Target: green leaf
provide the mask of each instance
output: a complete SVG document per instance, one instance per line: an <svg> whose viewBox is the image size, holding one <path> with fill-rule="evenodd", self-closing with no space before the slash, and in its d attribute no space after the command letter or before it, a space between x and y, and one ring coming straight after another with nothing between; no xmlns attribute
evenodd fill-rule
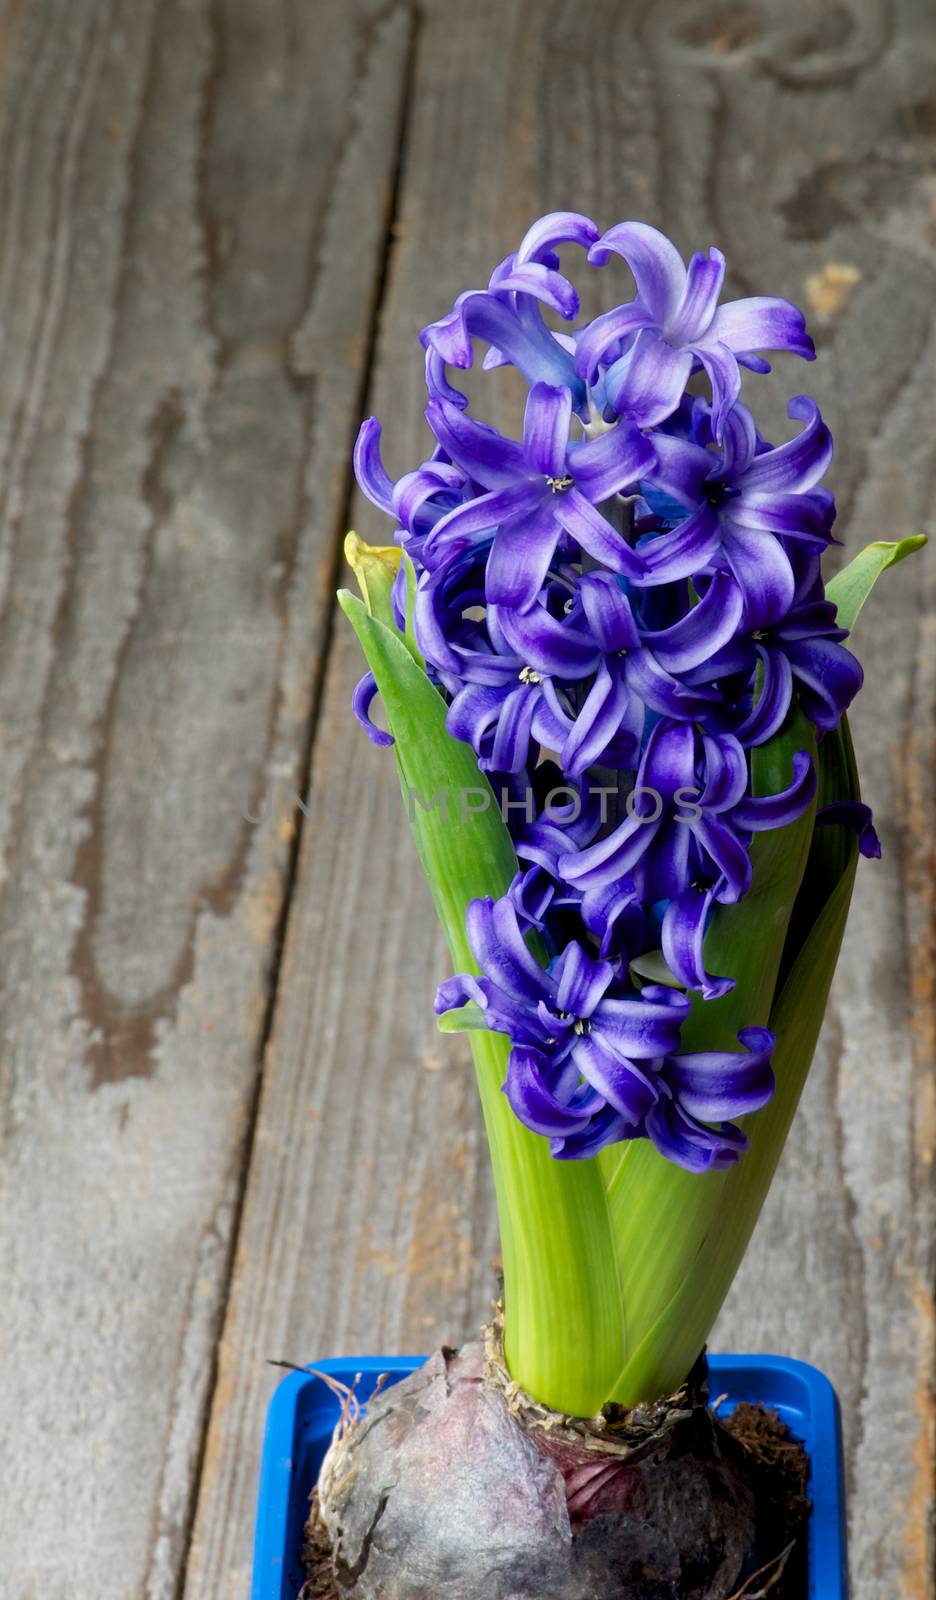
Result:
<svg viewBox="0 0 936 1600"><path fill-rule="evenodd" d="M405 641L414 659L422 667L426 666L416 641L414 621L417 580L415 569L410 557L404 552L403 563L406 576L406 600Z"/></svg>
<svg viewBox="0 0 936 1600"><path fill-rule="evenodd" d="M739 1231L744 1221L744 1243L756 1220L756 1210L747 1219L735 1172L692 1175L664 1159L648 1141L635 1141L600 1157L608 1188L628 1334L628 1352L611 1397L626 1406L670 1392L682 1382L703 1345L740 1260ZM719 1000L705 1001L695 995L679 1046L685 1052L739 1048L736 1035L742 1026L768 1023L787 930L803 876L813 834L813 807L792 825L755 836L750 850L753 867L752 889L737 905L717 907L705 936L705 959L710 972L735 978L735 989ZM752 785L756 794L776 793L791 782L793 755L802 749L815 754L815 732L799 711L772 741L752 753ZM722 1241L716 1272L703 1254L711 1240ZM779 1155L779 1146L763 1162L772 1172ZM745 1129L750 1135L764 1112L760 1112ZM742 1169L752 1160L750 1151L741 1160Z"/></svg>
<svg viewBox="0 0 936 1600"><path fill-rule="evenodd" d="M877 541L868 545L844 568L826 584L826 596L836 607L838 626L851 631L858 615L877 579L885 570L895 565L927 543L927 535L912 535L897 541Z"/></svg>
<svg viewBox="0 0 936 1600"><path fill-rule="evenodd" d="M778 1039L772 1060L777 1088L768 1106L743 1123L751 1144L735 1169L698 1178L671 1167L641 1145L633 1145L616 1178L611 1211L618 1218L627 1208L634 1219L629 1232L618 1229L619 1248L628 1254L621 1276L630 1330L637 1340L615 1392L624 1404L672 1390L691 1367L715 1319L745 1251L777 1165L812 1060L845 927L858 858L857 842L848 827L832 824L806 833L808 852L788 924L769 1017L752 1009L749 1020L767 1021ZM776 908L782 850L803 850L798 824L754 841L769 848L756 865L752 893L737 907L726 907L714 942L722 946L723 964L715 960L706 937L707 959L715 971L746 972L740 984L753 1007L764 1004L753 967L731 956L732 941L749 942L767 971L772 953L762 934ZM845 718L837 731L824 737L819 749L819 805L861 797L848 725ZM684 1031L683 1048L733 1047L722 1031L712 1039L705 1019L722 1001L695 1008ZM730 1026L744 1017L739 1007Z"/></svg>
<svg viewBox="0 0 936 1600"><path fill-rule="evenodd" d="M854 832L842 825L824 825L813 832L806 868L794 907L784 947L778 984L783 984L802 947L822 913L824 906L852 861L855 850ZM843 716L838 728L824 736L819 747L819 781L817 809L841 800L860 800L860 792L857 769L847 717Z"/></svg>
<svg viewBox="0 0 936 1600"><path fill-rule="evenodd" d="M488 781L469 746L450 737L445 726L446 708L441 696L408 651L399 633L370 615L361 601L344 589L338 593L339 603L355 630L377 683L394 743L406 814L454 960L461 970L474 970L464 927L465 907L473 898L504 895L518 866L510 837Z"/></svg>
<svg viewBox="0 0 936 1600"><path fill-rule="evenodd" d="M469 1003L461 1007L450 1010L442 1014L437 1020L439 1031L445 1034L457 1034L474 1031L487 1030L488 1026L484 1009L473 1003Z"/></svg>
<svg viewBox="0 0 936 1600"><path fill-rule="evenodd" d="M600 1170L596 1162L565 1163L553 1160L547 1140L527 1130L514 1115L502 1091L510 1045L505 1038L481 1029L470 1034L495 1181L503 1258L507 1362L513 1378L539 1401L574 1415L591 1415L600 1408L618 1371L624 1344L623 1318L607 1199ZM374 617L349 591L339 591L338 601L358 636L383 701L412 832L457 971L478 972L465 932L465 910L472 899L505 893L517 865L512 843L488 782L469 746L451 738L445 727L446 705L397 633Z"/></svg>
<svg viewBox="0 0 936 1600"><path fill-rule="evenodd" d="M788 1134L810 1066L823 1019L849 909L857 857L856 845L849 867L841 877L803 947L771 1013L770 1023L778 1039L772 1062L778 1086L771 1103L745 1124L751 1143L736 1169L696 1178L698 1203L704 1207L704 1225L693 1229L694 1252L679 1282L667 1274L672 1293L630 1357L618 1390L625 1404L671 1391L690 1370L717 1315L747 1247ZM691 1206L691 1174L684 1174L684 1204Z"/></svg>

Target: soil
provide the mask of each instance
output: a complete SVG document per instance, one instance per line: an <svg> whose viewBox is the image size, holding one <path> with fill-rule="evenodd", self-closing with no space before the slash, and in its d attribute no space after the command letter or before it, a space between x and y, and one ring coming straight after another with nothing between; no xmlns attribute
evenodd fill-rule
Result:
<svg viewBox="0 0 936 1600"><path fill-rule="evenodd" d="M804 1449L772 1409L742 1402L725 1421L725 1426L742 1445L751 1463L750 1478L757 1504L758 1547L755 1556L760 1577L741 1588L736 1600L752 1600L759 1595L769 1595L770 1600L805 1600L807 1593L807 1525L811 1507L805 1491L809 1463ZM781 1567L782 1553L793 1543L786 1562Z"/></svg>
<svg viewBox="0 0 936 1600"><path fill-rule="evenodd" d="M757 1501L758 1545L755 1555L756 1569L731 1600L804 1600L807 1594L806 1531L811 1506L805 1494L808 1465L805 1451L773 1409L741 1402L724 1425L743 1448L750 1463L750 1480ZM317 1495L313 1493L310 1514L305 1530L303 1565L307 1578L298 1600L347 1600L334 1575L328 1537L319 1519Z"/></svg>
<svg viewBox="0 0 936 1600"><path fill-rule="evenodd" d="M302 1559L306 1580L300 1593L299 1600L342 1600L342 1595L334 1575L329 1538L319 1517L318 1498L317 1492L313 1492L309 1517L305 1526Z"/></svg>

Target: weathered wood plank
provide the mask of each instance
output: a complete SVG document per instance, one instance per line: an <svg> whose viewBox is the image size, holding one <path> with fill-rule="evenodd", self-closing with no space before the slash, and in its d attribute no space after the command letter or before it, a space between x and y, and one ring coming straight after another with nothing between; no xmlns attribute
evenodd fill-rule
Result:
<svg viewBox="0 0 936 1600"><path fill-rule="evenodd" d="M0 1382L4 1466L0 1542L5 1595L165 1600L177 1592L253 1107L280 916L291 868L292 813L247 821L272 783L301 785L352 437L385 243L409 35L407 11L375 0L334 0L310 9L240 0L10 6L0 39L0 205L2 212L0 415L0 717L3 729L0 1068L4 1356Z"/></svg>
<svg viewBox="0 0 936 1600"><path fill-rule="evenodd" d="M927 179L933 140L931 19L922 0L892 8L859 0L822 10L800 3L643 5L583 0L576 6L491 0L469 8L439 0L424 7L396 246L392 257L371 408L385 418L390 468L400 472L425 450L418 327L486 273L541 210L573 205L608 222L637 214L662 224L686 249L716 241L728 251L734 292L782 292L811 306L824 358L814 369L784 363L785 392L816 391L840 441L835 473L847 546L931 519L933 366L929 327L934 265ZM343 630L332 654L314 766L315 779L263 1092L186 1591L191 1600L244 1593L263 1407L276 1378L263 1359L419 1347L472 1331L486 1311L494 1227L465 1053L435 1038L428 1005L445 960L404 831L391 763L363 743L346 709L360 660ZM854 725L868 793L882 819L886 859L865 868L816 1073L777 1189L719 1331L718 1342L785 1349L826 1366L842 1390L848 1441L856 1600L931 1597L932 1218L929 1197L932 1126L927 856L932 824L931 682L932 601L918 563L890 576L860 634L870 681ZM378 516L356 505L361 531L384 538ZM782 436L783 406L775 396L766 421ZM371 782L381 821L369 816L365 785ZM328 816L327 797L345 797L345 813Z"/></svg>

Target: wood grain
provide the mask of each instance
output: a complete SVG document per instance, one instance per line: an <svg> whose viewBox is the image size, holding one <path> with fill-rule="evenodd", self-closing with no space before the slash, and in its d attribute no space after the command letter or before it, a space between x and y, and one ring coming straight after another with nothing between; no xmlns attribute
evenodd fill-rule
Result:
<svg viewBox="0 0 936 1600"><path fill-rule="evenodd" d="M337 0L309 11L247 0L37 4L7 7L0 28L0 206L2 213L0 415L0 719L3 723L0 1070L4 1356L0 1378L4 1471L0 1526L4 1593L16 1599L166 1600L177 1593L240 1194L297 808L287 798L303 779L353 434L385 246L409 34L406 11L374 0Z"/></svg>

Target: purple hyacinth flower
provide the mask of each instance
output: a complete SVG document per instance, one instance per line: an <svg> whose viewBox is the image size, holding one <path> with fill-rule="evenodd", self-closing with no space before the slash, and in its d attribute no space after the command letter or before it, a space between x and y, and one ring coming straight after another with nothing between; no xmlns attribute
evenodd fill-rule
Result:
<svg viewBox="0 0 936 1600"><path fill-rule="evenodd" d="M602 386L610 406L644 427L657 426L677 409L692 371L702 365L712 384L715 434L720 440L725 421L741 390L740 362L764 373L770 365L754 352L783 349L813 360L816 352L800 310L783 299L756 297L718 305L725 277L725 257L716 249L693 255L687 269L678 251L666 236L644 223L632 222L614 226L591 247L588 259L592 265L603 266L612 252L624 257L633 272L637 289L636 299L596 318L577 339L576 367L583 380L594 383L600 364L609 362Z"/></svg>
<svg viewBox="0 0 936 1600"><path fill-rule="evenodd" d="M547 794L545 808L513 839L519 868L507 891L522 930L526 932L533 928L542 931L548 914L579 907L582 896L559 882L556 866L559 856L592 841L600 823L600 812L588 799L584 786L578 792L560 782Z"/></svg>
<svg viewBox="0 0 936 1600"><path fill-rule="evenodd" d="M711 706L707 726L732 732L747 749L764 743L780 729L789 711L795 690L799 707L823 733L835 729L860 687L864 678L860 664L842 642L848 633L837 626L835 607L825 599L818 551L812 546L792 542L786 551L797 583L789 613L777 623L750 634L739 632L729 644L713 651L709 659L684 674L677 688L684 694L708 692L711 684L728 679L746 681L747 687L735 687L733 712L725 717L725 707Z"/></svg>
<svg viewBox="0 0 936 1600"><path fill-rule="evenodd" d="M664 629L640 628L641 649L627 656L625 670L629 688L651 710L662 716L696 720L703 724L722 715L722 700L719 690L713 686L707 664L722 651L730 651L744 619L744 601L741 589L729 572L716 572L696 603L692 605L683 585L681 614Z"/></svg>
<svg viewBox="0 0 936 1600"><path fill-rule="evenodd" d="M590 958L577 941L570 941L549 971L540 966L525 943L512 902L505 898L472 901L467 913L467 935L483 976L457 976L440 985L435 1008L439 1014L473 1001L484 1012L486 1026L509 1037L513 1046L505 1091L516 1114L535 1131L560 1136L583 1131L592 1115L609 1105L628 1126L637 1127L658 1099L658 1090L643 1064L674 1052L690 1003L674 989L651 985L639 995L620 984L615 964Z"/></svg>
<svg viewBox="0 0 936 1600"><path fill-rule="evenodd" d="M819 808L816 815L816 827L839 824L848 828L857 835L859 852L865 858L880 859L882 852L881 843L873 824L871 807L859 801L837 801Z"/></svg>
<svg viewBox="0 0 936 1600"><path fill-rule="evenodd" d="M745 1050L673 1054L650 1069L658 1095L639 1132L650 1139L665 1158L692 1172L723 1170L734 1164L749 1143L745 1134L728 1119L758 1111L771 1099L775 1085L770 1063L776 1037L766 1028L750 1027L739 1030L738 1038ZM608 1143L635 1136L635 1130L626 1126L610 1106L592 1117L590 1126L579 1133L552 1139L552 1155L563 1159L588 1157Z"/></svg>
<svg viewBox="0 0 936 1600"><path fill-rule="evenodd" d="M542 677L544 695L536 729L540 745L556 751L562 771L568 778L579 779L594 763L619 768L631 765L639 751L644 721L644 704L628 687L627 663L630 653L641 649L641 639L627 598L612 572L598 571L574 575L563 584L554 584L523 613L491 606L489 616L535 676Z"/></svg>
<svg viewBox="0 0 936 1600"><path fill-rule="evenodd" d="M719 903L734 903L746 893L751 881L751 865L747 850L750 835L794 822L811 802L816 790L816 775L808 752L798 752L793 759L794 782L781 793L762 797L750 796L746 753L733 735L701 733L691 724L664 717L653 726L638 770L630 816L609 834L581 852L562 859L558 866L564 881L580 889L603 887L625 875L633 876L642 901L679 900L690 887L713 888Z"/></svg>
<svg viewBox="0 0 936 1600"><path fill-rule="evenodd" d="M361 425L355 445L353 463L356 480L362 491L377 508L394 519L398 525L397 538L415 561L420 561L423 545L437 522L450 511L475 495L476 489L459 469L442 456L441 450L417 469L406 473L395 484L389 477L381 457L381 425L376 417L370 417Z"/></svg>
<svg viewBox="0 0 936 1600"><path fill-rule="evenodd" d="M524 929L545 927L548 916L575 914L586 932L594 937L601 959L615 959L624 966L646 948L646 915L632 879L623 878L603 888L581 891L561 882L557 862L572 850L582 850L592 843L601 827L602 809L597 797L592 795L584 781L575 790L560 783L549 791L543 811L513 840L520 867L507 893Z"/></svg>
<svg viewBox="0 0 936 1600"><path fill-rule="evenodd" d="M528 764L532 741L556 751L565 776L576 778L597 760L618 767L631 764L638 750L643 726L643 705L627 688L622 653L641 644L626 597L611 573L597 572L553 581L525 614L485 604L478 567L452 564L435 583L424 573L417 589L414 617L415 636L423 655L452 698L447 718L448 732L473 746L485 771L518 773Z"/></svg>
<svg viewBox="0 0 936 1600"><path fill-rule="evenodd" d="M674 1054L659 1064L653 1078L660 1092L656 1104L646 1116L643 1131L665 1158L693 1173L723 1170L735 1164L749 1143L747 1137L729 1118L750 1114L767 1105L776 1087L770 1063L776 1037L766 1028L750 1027L739 1030L738 1039L745 1050ZM579 1155L576 1137L559 1143L553 1140L553 1155L568 1157ZM605 1141L614 1129L604 1128Z"/></svg>
<svg viewBox="0 0 936 1600"><path fill-rule="evenodd" d="M435 571L455 557L490 544L486 575L487 601L519 610L534 603L561 541L571 540L610 570L636 579L643 565L620 534L595 507L634 485L650 471L654 458L652 445L631 424L623 423L588 441L569 442L573 403L568 389L537 382L527 398L522 445L507 439L445 401L431 400L425 415L449 458L485 492L441 518L426 541L422 559Z"/></svg>
<svg viewBox="0 0 936 1600"><path fill-rule="evenodd" d="M647 479L687 509L689 516L671 531L642 539L638 550L645 563L644 585L667 583L695 575L710 566L729 568L745 596L745 626L756 630L783 620L793 603L797 581L783 540L798 540L821 548L829 544L834 502L828 492L815 487L831 461L832 437L812 399L803 396L790 401L787 413L805 424L796 438L776 448L759 449L757 432L747 407L736 405L727 421L723 450L718 454L689 440L662 433L655 437L657 462Z"/></svg>
<svg viewBox="0 0 936 1600"><path fill-rule="evenodd" d="M649 985L639 996L621 988L613 963L592 960L576 941L569 942L549 971L539 966L525 943L510 900L472 902L468 916L469 939L483 976L457 976L440 986L435 1009L441 1013L471 1002L480 1007L491 1030L506 1034L512 1045L504 1090L516 1115L528 1128L550 1138L553 1155L561 1159L586 1158L613 1141L649 1136L664 1156L693 1171L715 1170L736 1160L748 1141L727 1119L760 1109L770 1098L774 1086L770 1063L775 1037L765 1028L742 1029L738 1037L745 1051L680 1053L676 1042L689 1002L672 989Z"/></svg>
<svg viewBox="0 0 936 1600"><path fill-rule="evenodd" d="M486 366L509 362L516 366L531 385L540 382L567 387L577 410L586 404L585 386L576 371L570 341L551 332L541 318L540 302L570 321L579 311L579 298L572 284L559 273L555 246L570 241L587 248L599 237L595 223L576 213L562 212L546 216L530 227L518 250L507 258L493 273L487 291L469 291L458 296L450 313L424 329L419 337L427 352L426 376L430 394L460 408L468 404L464 396L450 385L444 371L447 364L464 370L474 364L473 338L479 338L491 346Z"/></svg>
<svg viewBox="0 0 936 1600"><path fill-rule="evenodd" d="M857 659L842 643L848 632L837 626L834 604L824 599L818 553L790 551L794 571L799 570L796 592L788 614L777 623L760 631L753 643L761 673L760 693L747 718L734 731L747 746L764 743L783 723L795 686L798 704L808 718L824 733L834 730L861 687L864 673Z"/></svg>

